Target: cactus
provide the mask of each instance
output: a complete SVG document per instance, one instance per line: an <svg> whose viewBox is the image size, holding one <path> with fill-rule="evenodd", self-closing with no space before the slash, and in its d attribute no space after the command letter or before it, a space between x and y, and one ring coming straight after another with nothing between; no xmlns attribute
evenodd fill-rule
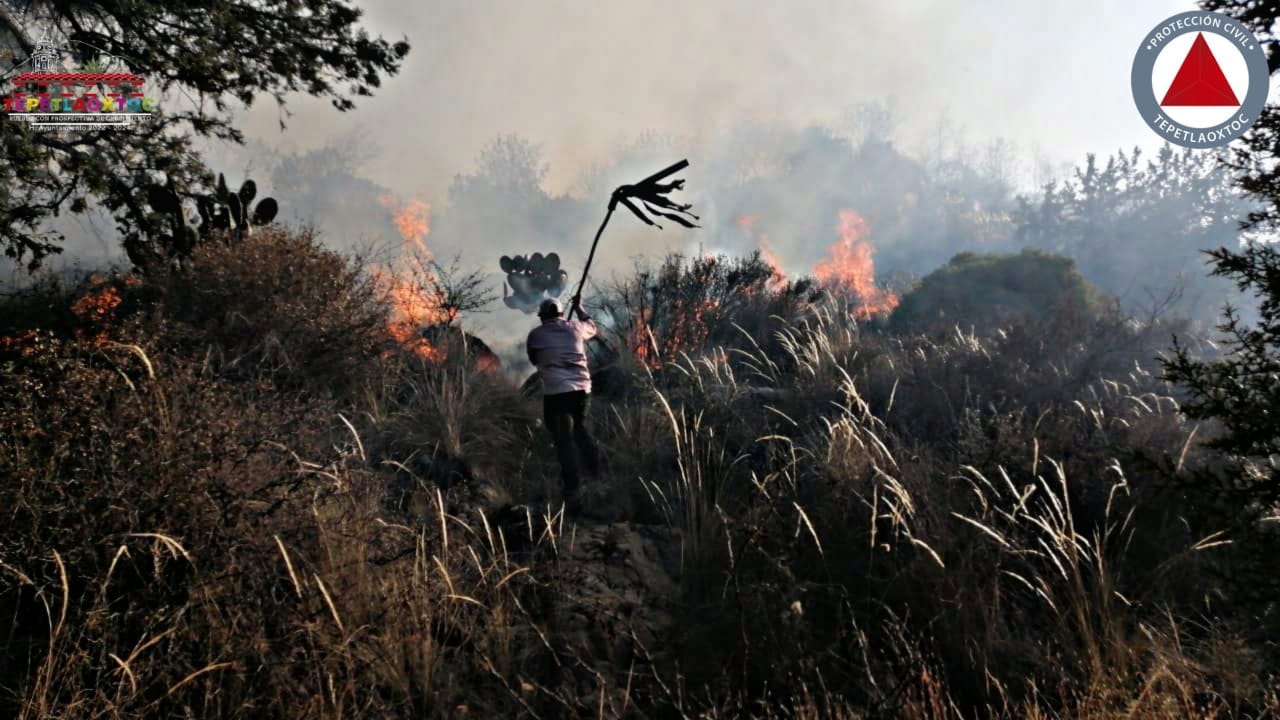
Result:
<svg viewBox="0 0 1280 720"><path fill-rule="evenodd" d="M197 230L186 223L186 216L181 199L170 180L165 186L148 186L148 200L153 210L165 217L169 224L169 231L160 233L153 242L144 244L138 242L126 247L127 252L136 265L143 266L159 258L164 254L174 258L184 258L189 256L198 240Z"/></svg>
<svg viewBox="0 0 1280 720"><path fill-rule="evenodd" d="M229 191L223 175L219 174L214 194L193 195L200 222L198 228L187 224L187 210L171 179L164 185L150 185L146 190L148 202L153 210L168 220L168 229L154 233L150 241L137 237L126 243L125 249L131 260L140 268L167 257L181 262L190 255L198 243L209 240L221 233L229 240L240 240L251 235L252 227L269 224L278 214L278 204L273 198L267 197L254 204L257 193L256 182L247 179L235 194Z"/></svg>
<svg viewBox="0 0 1280 720"><path fill-rule="evenodd" d="M560 268L560 257L554 252L544 255L536 252L527 257L520 255L512 257L502 256L499 261L501 270L507 274L507 279L504 285L504 303L508 307L530 313L534 311L545 295L551 297L557 297L562 294L568 280L568 273ZM508 285L513 294L507 294Z"/></svg>
<svg viewBox="0 0 1280 720"><path fill-rule="evenodd" d="M215 198L216 202L225 207L225 212L215 215L216 221L213 225L214 229L230 229L234 240L240 240L251 235L253 226L269 224L278 214L278 205L274 198L265 197L254 207L252 203L257 194L256 182L248 178L235 193L230 192L227 186L223 175L219 174Z"/></svg>

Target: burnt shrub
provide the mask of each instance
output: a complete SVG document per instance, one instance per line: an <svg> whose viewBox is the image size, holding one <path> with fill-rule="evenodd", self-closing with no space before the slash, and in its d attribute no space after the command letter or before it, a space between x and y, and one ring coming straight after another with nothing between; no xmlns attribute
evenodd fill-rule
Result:
<svg viewBox="0 0 1280 720"><path fill-rule="evenodd" d="M191 704L166 692L203 668L275 665L289 618L272 607L282 596L278 542L313 557L319 539L311 518L341 495L370 492L313 473L298 458L332 458L336 439L349 434L336 417L342 402L379 360L383 313L356 263L323 249L307 234L272 230L235 245L204 246L186 269L170 268L141 279L131 275L94 275L77 284L42 283L0 302L0 495L5 525L0 534L0 615L16 630L5 639L0 675L10 679L0 701L0 715L47 714L88 701L96 707L143 714ZM283 681L249 673L225 687L240 686L231 702L250 714ZM225 714L207 706L202 714Z"/></svg>
<svg viewBox="0 0 1280 720"><path fill-rule="evenodd" d="M624 363L635 362L655 370L680 359L681 354L695 355L715 347L730 348L769 342L786 321L809 309L824 294L809 279L788 282L777 277L773 268L756 252L746 257L707 256L691 258L676 254L668 255L658 266L639 266L633 273L614 282L595 304L601 312L607 338Z"/></svg>
<svg viewBox="0 0 1280 720"><path fill-rule="evenodd" d="M271 595L277 574L265 572L261 558L272 551L273 536L302 547L313 543L300 521L311 501L329 489L301 472L293 452L317 456L328 449L334 408L320 396L292 396L208 375L199 361L158 351L154 324L133 320L113 329L110 338L66 339L44 330L22 336L0 354L0 478L0 507L5 508L0 560L7 572L0 611L18 631L7 640L3 672L27 703L69 707L79 695L115 685L109 652L126 658L138 638L165 636L157 655L164 663L138 663L150 675L136 695L139 709L218 655L251 652L250 638L212 627L226 620L194 610L211 594L234 590L223 610L244 617ZM54 596L62 609L54 623L45 611ZM203 642L217 636L221 647L202 647Z"/></svg>

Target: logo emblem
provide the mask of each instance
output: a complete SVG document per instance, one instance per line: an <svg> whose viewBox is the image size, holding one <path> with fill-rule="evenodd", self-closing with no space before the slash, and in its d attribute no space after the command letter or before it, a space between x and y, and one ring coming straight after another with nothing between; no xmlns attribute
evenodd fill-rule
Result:
<svg viewBox="0 0 1280 720"><path fill-rule="evenodd" d="M1223 146L1242 135L1258 118L1266 103L1269 85L1269 72L1264 51L1254 35L1234 18L1215 12L1191 11L1170 17L1148 33L1134 58L1131 77L1131 88L1137 108L1148 126L1168 142L1191 148L1209 148Z"/></svg>
<svg viewBox="0 0 1280 720"><path fill-rule="evenodd" d="M157 101L143 92L145 79L126 71L111 72L102 60L93 60L78 69L68 69L62 59L65 50L45 37L37 42L28 58L13 68L18 74L0 80L0 87L11 85L10 92L0 96L4 111L10 120L25 122L33 130L100 129L126 127L137 120L151 117ZM110 58L111 65L119 64L118 58Z"/></svg>

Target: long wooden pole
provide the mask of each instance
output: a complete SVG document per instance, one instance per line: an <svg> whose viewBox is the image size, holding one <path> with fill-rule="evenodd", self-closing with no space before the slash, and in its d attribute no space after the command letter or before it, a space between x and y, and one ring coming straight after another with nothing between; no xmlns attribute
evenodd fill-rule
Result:
<svg viewBox="0 0 1280 720"><path fill-rule="evenodd" d="M573 297L573 303L575 307L580 302L581 294L589 272L599 240L616 207L616 203L611 201L608 206L608 210L594 238L584 269L579 285Z"/></svg>

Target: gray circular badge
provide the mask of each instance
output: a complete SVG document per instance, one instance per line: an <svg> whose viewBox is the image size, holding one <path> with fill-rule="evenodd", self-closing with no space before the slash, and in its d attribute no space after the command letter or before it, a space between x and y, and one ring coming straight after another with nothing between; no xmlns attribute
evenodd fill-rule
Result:
<svg viewBox="0 0 1280 720"><path fill-rule="evenodd" d="M1264 51L1250 30L1231 17L1218 13L1202 11L1190 11L1170 17L1152 29L1145 37L1134 58L1131 76L1131 89L1137 108L1149 127L1168 142L1191 148L1209 148L1223 146L1242 135L1258 118L1266 103L1269 85L1269 72ZM1249 79L1247 93L1242 103L1224 122L1206 127L1190 126L1173 120L1161 106L1155 95L1152 77L1157 58L1173 39L1188 33L1212 33L1228 39L1245 58Z"/></svg>

